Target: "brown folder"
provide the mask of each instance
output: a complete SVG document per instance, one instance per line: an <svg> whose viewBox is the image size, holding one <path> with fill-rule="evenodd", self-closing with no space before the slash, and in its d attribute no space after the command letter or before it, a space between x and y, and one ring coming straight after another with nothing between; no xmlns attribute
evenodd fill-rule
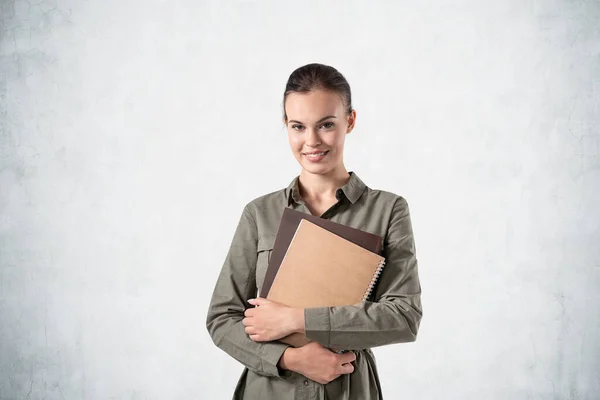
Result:
<svg viewBox="0 0 600 400"><path fill-rule="evenodd" d="M260 296L266 298L285 254L301 220L305 219L325 229L374 253L380 254L382 247L382 238L377 235L354 228L325 219L318 216L297 211L291 208L285 208L280 223L271 254Z"/></svg>
<svg viewBox="0 0 600 400"><path fill-rule="evenodd" d="M280 266L269 292L267 299L292 307L304 308L353 305L368 298L385 263L385 258L335 234L305 219L302 219ZM295 333L279 340L299 348L310 341L304 335Z"/></svg>

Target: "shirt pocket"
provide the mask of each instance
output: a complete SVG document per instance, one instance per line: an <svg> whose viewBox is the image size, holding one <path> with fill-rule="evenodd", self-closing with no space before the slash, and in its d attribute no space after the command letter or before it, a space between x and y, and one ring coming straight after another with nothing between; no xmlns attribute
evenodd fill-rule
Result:
<svg viewBox="0 0 600 400"><path fill-rule="evenodd" d="M259 294L262 289L268 265L272 252L275 239L275 236L271 235L264 235L259 238L257 245L257 254L256 277L255 275L256 283L256 287L258 288Z"/></svg>

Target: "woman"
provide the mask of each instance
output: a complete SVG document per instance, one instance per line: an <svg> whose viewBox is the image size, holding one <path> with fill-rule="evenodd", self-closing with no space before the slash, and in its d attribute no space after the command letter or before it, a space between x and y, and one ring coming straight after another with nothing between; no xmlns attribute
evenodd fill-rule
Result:
<svg viewBox="0 0 600 400"><path fill-rule="evenodd" d="M289 77L284 95L283 116L292 152L302 168L300 173L287 188L256 198L245 206L215 288L208 312L207 328L215 344L245 366L234 393L233 399L285 400L290 399L381 399L382 395L375 360L370 347L415 341L422 315L418 269L409 210L406 200L396 194L367 187L354 172L348 172L344 166L343 153L346 135L354 129L357 112L352 108L350 88L345 78L334 68L320 64L309 64L295 70ZM376 287L373 300L350 306L297 309L256 297L262 286L269 258L283 211L287 207L326 218L339 223L380 235L384 240L382 254L386 259L386 265ZM294 332L304 333L312 342L302 348L293 348L276 340ZM351 352L337 354L327 348L332 342Z"/></svg>

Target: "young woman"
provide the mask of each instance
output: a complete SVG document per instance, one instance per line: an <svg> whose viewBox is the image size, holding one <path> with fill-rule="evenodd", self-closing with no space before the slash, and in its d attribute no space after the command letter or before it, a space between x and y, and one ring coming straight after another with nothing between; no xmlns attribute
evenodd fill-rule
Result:
<svg viewBox="0 0 600 400"><path fill-rule="evenodd" d="M382 399L382 394L376 364L371 348L396 343L415 341L422 316L421 293L415 247L408 205L404 198L393 193L369 188L354 172L346 170L343 159L345 137L354 129L357 112L352 108L350 88L346 80L335 68L320 64L309 64L295 70L289 77L284 94L283 115L292 152L302 169L287 188L254 199L245 206L214 290L207 316L207 328L215 344L245 366L234 393L233 399L281 400L304 399L344 399L355 400ZM373 300L349 306L296 309L256 297L262 286L269 258L283 211L287 207L380 235L384 240L382 254L387 260L375 290ZM304 333L312 342L302 348L293 348L276 340L294 332ZM333 345L352 351L340 355L328 349Z"/></svg>

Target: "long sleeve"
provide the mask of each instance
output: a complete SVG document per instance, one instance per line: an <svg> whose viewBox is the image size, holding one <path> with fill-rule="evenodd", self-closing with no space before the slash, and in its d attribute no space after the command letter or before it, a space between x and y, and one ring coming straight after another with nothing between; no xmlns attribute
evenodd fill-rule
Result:
<svg viewBox="0 0 600 400"><path fill-rule="evenodd" d="M374 301L366 301L350 306L310 308L305 309L305 329L307 338L318 342L328 347L350 350L365 349L395 343L415 341L422 316L421 292L415 246L408 204L404 198L398 197L393 206L386 236L384 240L384 254L386 258L386 264L375 291Z"/></svg>
<svg viewBox="0 0 600 400"><path fill-rule="evenodd" d="M217 280L211 300L206 321L207 329L215 345L252 371L265 376L279 377L283 378L287 374L281 373L277 365L280 358L288 345L276 341L258 343L251 340L245 332L245 328L242 322L247 305L247 300L256 296L257 290L255 280L255 276L257 257L257 242L258 236L256 224L246 204L237 227L229 250Z"/></svg>

